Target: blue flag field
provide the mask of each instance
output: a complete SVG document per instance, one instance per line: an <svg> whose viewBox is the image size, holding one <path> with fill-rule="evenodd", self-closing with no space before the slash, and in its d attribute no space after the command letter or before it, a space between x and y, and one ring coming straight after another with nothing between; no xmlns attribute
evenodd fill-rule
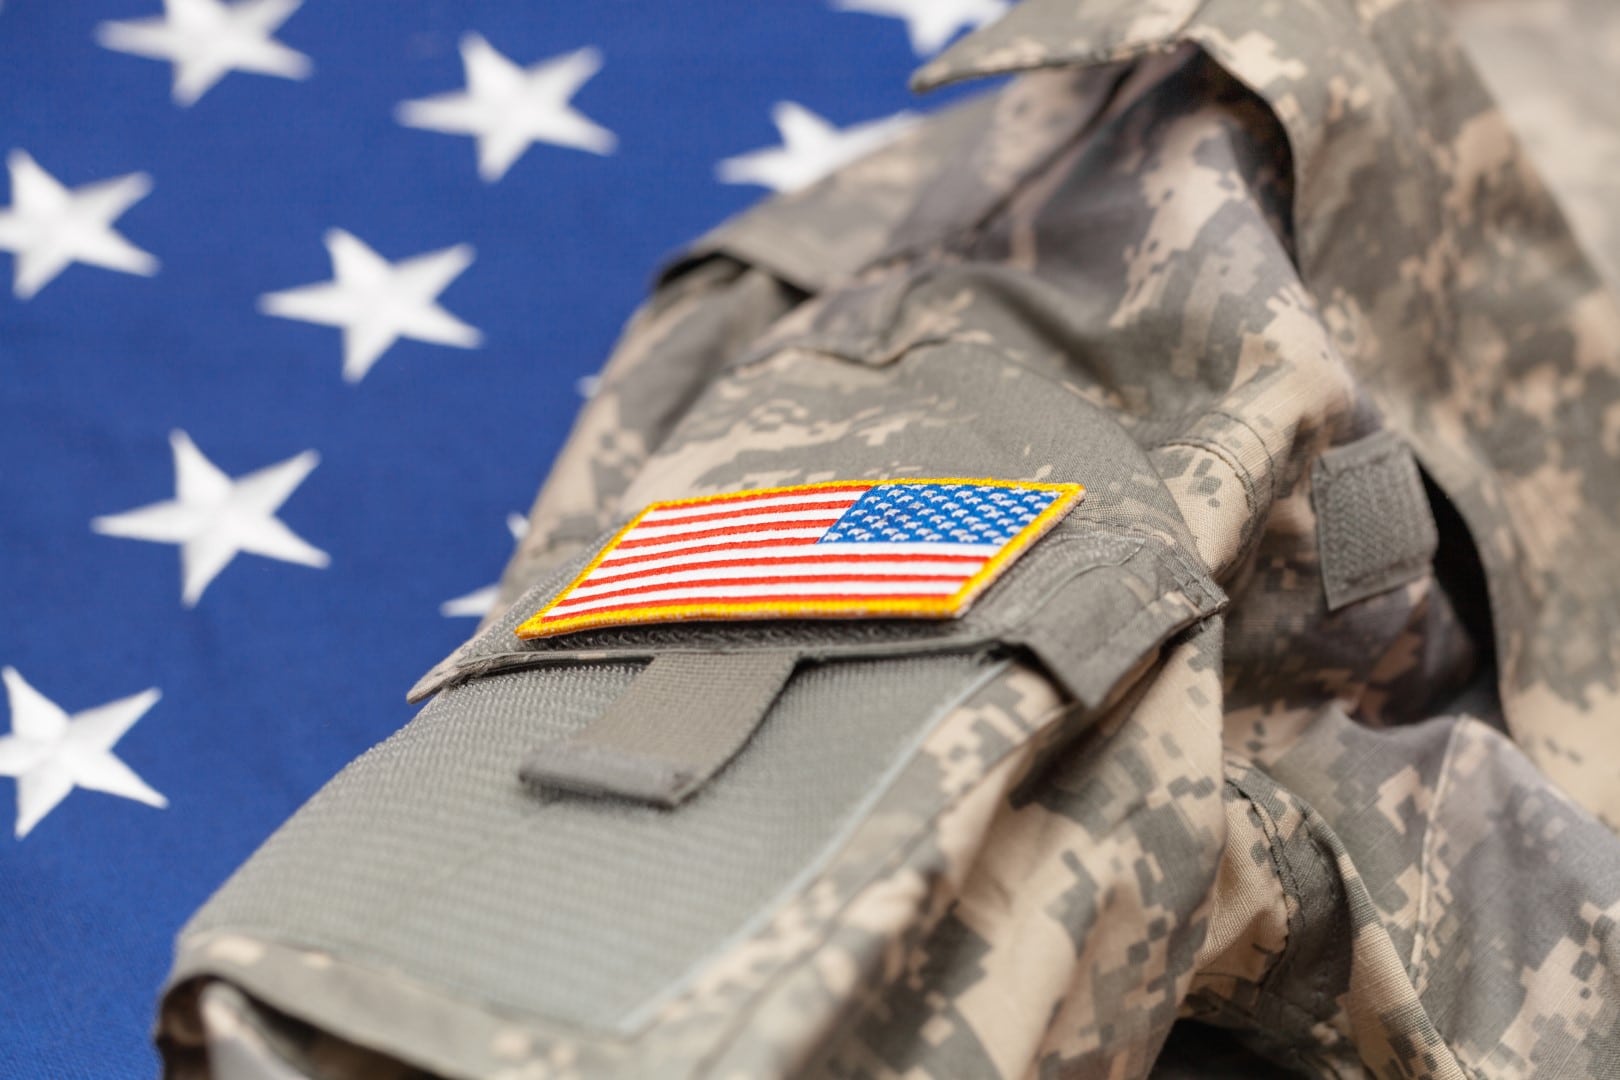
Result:
<svg viewBox="0 0 1620 1080"><path fill-rule="evenodd" d="M490 0L4 0L0 27L0 670L0 1077L148 1077L159 1067L148 1036L174 933L218 884L331 775L410 719L404 690L473 629L546 472L617 333L665 257L770 190L792 190L877 144L943 99L913 100L904 82L917 63L1005 8L1004 0L818 0L550 3Z"/></svg>

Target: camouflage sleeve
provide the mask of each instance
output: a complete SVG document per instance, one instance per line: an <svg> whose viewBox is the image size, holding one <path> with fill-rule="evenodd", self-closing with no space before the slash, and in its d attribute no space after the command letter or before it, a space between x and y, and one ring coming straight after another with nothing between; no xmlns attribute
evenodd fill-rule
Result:
<svg viewBox="0 0 1620 1080"><path fill-rule="evenodd" d="M530 514L530 527L506 571L494 611L503 610L545 572L576 553L611 523L614 510L631 482L721 364L792 307L798 292L791 284L758 269L719 255L685 271L634 316L596 383Z"/></svg>
<svg viewBox="0 0 1620 1080"><path fill-rule="evenodd" d="M921 71L921 83L1028 71L812 188L760 207L699 242L630 326L535 508L533 532L508 571L506 609L416 686L422 713L335 778L245 864L183 931L158 1037L173 1076L728 1077L1589 1077L1620 1072L1620 395L1620 312L1429 0L1303 0L1263 16L1241 0L1028 0ZM801 484L924 477L1084 483L1086 497L956 619L927 625L896 619L665 622L522 640L513 631L564 590L639 509L657 501ZM739 752L674 806L526 782L523 761L614 714L651 748L740 708L732 675L786 664ZM691 662L715 681L657 680Z"/></svg>

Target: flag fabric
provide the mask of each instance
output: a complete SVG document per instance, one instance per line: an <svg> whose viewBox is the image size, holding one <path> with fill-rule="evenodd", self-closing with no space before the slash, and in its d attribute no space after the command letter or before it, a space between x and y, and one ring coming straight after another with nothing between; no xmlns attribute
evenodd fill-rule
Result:
<svg viewBox="0 0 1620 1080"><path fill-rule="evenodd" d="M910 479L803 485L656 503L639 513L554 600L519 627L520 636L537 639L586 628L695 619L905 617L946 618L960 613L995 577L1078 501L1084 490L1077 484L1020 483L994 480Z"/></svg>
<svg viewBox="0 0 1620 1080"><path fill-rule="evenodd" d="M404 690L473 630L535 491L617 333L661 261L770 189L791 190L882 142L952 95L914 101L904 81L921 56L994 13L994 3L893 0L869 9L822 0L603 0L585 5L473 0L320 3L309 0L4 0L0 5L0 773L0 1077L59 1079L152 1075L151 1013L180 924L276 827L345 764L409 720Z"/></svg>

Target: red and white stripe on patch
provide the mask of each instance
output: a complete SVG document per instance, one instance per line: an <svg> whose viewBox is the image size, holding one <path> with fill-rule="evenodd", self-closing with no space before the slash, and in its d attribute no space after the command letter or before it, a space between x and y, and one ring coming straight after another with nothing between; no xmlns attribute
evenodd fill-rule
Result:
<svg viewBox="0 0 1620 1080"><path fill-rule="evenodd" d="M1083 497L1081 485L974 479L905 479L835 482L758 490L651 504L614 537L564 590L516 629L521 638L541 638L588 628L701 619L906 617L947 618L961 614L982 589Z"/></svg>

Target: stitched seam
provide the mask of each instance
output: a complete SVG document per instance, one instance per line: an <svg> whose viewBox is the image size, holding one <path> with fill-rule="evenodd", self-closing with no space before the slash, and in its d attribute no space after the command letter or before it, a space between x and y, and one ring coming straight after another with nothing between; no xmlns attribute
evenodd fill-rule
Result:
<svg viewBox="0 0 1620 1080"><path fill-rule="evenodd" d="M1343 879L1335 860L1324 850L1319 828L1312 821L1314 813L1307 804L1301 803L1301 828L1304 838L1305 858L1314 861L1329 878L1342 883ZM1297 925L1296 920L1304 920L1306 907L1298 886L1299 878L1282 846L1278 845L1272 852L1286 889L1295 900L1297 911L1289 920L1290 931ZM1309 983L1304 987L1310 994L1313 1008L1299 1007L1305 1012L1323 1021L1331 1017L1338 1011L1337 1003L1322 990L1319 979L1314 983ZM1267 982L1276 974L1277 965L1267 975ZM1240 791L1244 790L1239 781L1234 781ZM1350 899L1346 891L1344 901L1347 905ZM1278 967L1284 959L1279 956Z"/></svg>
<svg viewBox="0 0 1620 1080"><path fill-rule="evenodd" d="M1209 409L1207 414L1224 418L1247 430L1266 454L1272 483L1272 500L1276 501L1280 496L1281 473L1275 456L1267 446L1264 438L1248 419L1220 408Z"/></svg>
<svg viewBox="0 0 1620 1080"><path fill-rule="evenodd" d="M1255 812L1268 841L1266 847L1273 874L1285 895L1294 898L1296 912L1287 917L1283 947L1270 960L1258 981L1236 976L1220 976L1253 988L1257 995L1286 1014L1305 1022L1309 1031L1322 1022L1321 1016L1285 996L1269 985L1286 960L1292 956L1297 943L1296 927L1305 906L1299 901L1297 881L1282 854L1279 828L1276 821L1259 800L1252 796L1239 779L1229 775L1225 781ZM1220 1002L1221 1010L1250 1021L1257 1030L1264 1030L1266 1022L1252 1010L1228 999ZM1337 1078L1343 1076L1337 1066L1325 1057L1310 1055L1320 1068ZM1239 759L1228 756L1225 761L1241 775L1250 771L1252 767ZM1309 1056L1297 1046L1294 1051L1302 1057ZM1320 856L1314 842L1310 848Z"/></svg>
<svg viewBox="0 0 1620 1080"><path fill-rule="evenodd" d="M1460 723L1452 727L1443 756L1433 804L1428 815L1420 858L1420 883L1421 891L1417 908L1414 942L1408 964L1409 975L1420 1000L1426 991L1429 973L1427 965L1419 962L1428 939L1429 906L1434 889L1431 874L1436 831L1435 824L1449 788L1453 761L1461 727Z"/></svg>
<svg viewBox="0 0 1620 1080"><path fill-rule="evenodd" d="M1343 878L1338 869L1336 859L1328 858L1324 852L1321 837L1324 829L1330 837L1333 832L1306 802L1302 827L1309 841L1308 847L1312 858L1322 862L1331 872L1335 879L1343 883ZM1480 1074L1466 1063L1454 1042L1441 1031L1433 1016L1423 1004L1421 997L1423 990L1410 978L1418 1006L1425 1017L1440 1046L1444 1048L1459 1071L1469 1080L1480 1080ZM1329 1017L1337 1010L1336 1002L1318 993L1318 1005L1327 1007ZM1454 727L1445 758L1449 761L1457 733ZM1442 790L1438 785L1434 810L1438 810ZM1240 782L1232 780L1233 785L1243 790ZM1346 885L1345 902L1349 902L1348 889ZM1425 836L1426 845L1433 831Z"/></svg>
<svg viewBox="0 0 1620 1080"><path fill-rule="evenodd" d="M1255 984L1263 993L1293 1008L1301 1008L1276 994L1274 990L1265 985L1272 980L1278 968L1293 952L1297 943L1296 922L1302 915L1304 906L1299 899L1297 881L1281 855L1280 831L1277 822L1262 804L1244 786L1240 779L1229 776L1226 782L1252 807L1259 818L1268 841L1267 854L1280 887L1286 896L1293 898L1297 912L1287 915L1285 945L1267 966L1266 970ZM1242 773L1251 768L1239 760L1228 758L1228 765L1235 765Z"/></svg>
<svg viewBox="0 0 1620 1080"><path fill-rule="evenodd" d="M1257 508L1257 499L1252 475L1227 448L1214 440L1200 436L1188 435L1174 438L1151 448L1155 451L1181 446L1191 449L1204 451L1227 465L1239 479L1248 506L1252 514Z"/></svg>
<svg viewBox="0 0 1620 1080"><path fill-rule="evenodd" d="M1205 452L1227 465L1238 479L1247 507L1236 550L1230 566L1235 567L1245 560L1261 532L1262 516L1252 472L1225 447L1216 441L1199 436L1188 435L1170 440L1152 448L1152 452L1178 446ZM1272 489L1276 488L1276 471L1274 466L1271 471L1272 477ZM1277 498L1273 489L1272 500ZM1215 568L1207 568L1212 574Z"/></svg>
<svg viewBox="0 0 1620 1080"><path fill-rule="evenodd" d="M1350 577L1340 579L1339 584L1346 587L1354 587L1390 575L1397 575L1412 570L1420 570L1429 563L1430 559L1414 556L1407 559ZM1391 582L1391 588L1403 582Z"/></svg>
<svg viewBox="0 0 1620 1080"><path fill-rule="evenodd" d="M1120 666L1144 655L1146 650L1158 644L1144 646L1133 639L1140 625L1146 623L1150 626L1163 621L1167 615L1171 621L1166 625L1172 629L1177 625L1194 621L1199 617L1199 611L1180 590L1157 599L1139 611L1114 633L1109 644L1095 654L1088 668L1100 665L1103 670L1116 669ZM1188 605L1188 610L1179 613L1169 606L1169 601L1179 601ZM1162 625L1159 630L1166 631Z"/></svg>
<svg viewBox="0 0 1620 1080"><path fill-rule="evenodd" d="M1176 436L1154 446L1150 450L1180 445L1204 449L1225 461L1239 477L1251 512L1246 518L1238 549L1240 558L1245 555L1261 531L1256 483L1252 470L1242 463L1230 449L1217 441L1204 436L1188 434ZM1274 504L1282 497L1282 472L1277 457L1267 445L1265 439L1249 420L1225 409L1216 407L1205 410L1203 415L1223 418L1247 431L1266 455L1270 494L1269 501Z"/></svg>
<svg viewBox="0 0 1620 1080"><path fill-rule="evenodd" d="M407 987L411 992L434 1000L434 1005L486 1013L544 1036L564 1033L584 1041L626 1047L633 1044L633 1037L578 1026L539 1015L469 992L462 986L434 980L396 966L386 957L369 954L364 948L346 942L340 947L352 950L347 956L328 943L318 943L284 935L280 929L250 923L183 933L177 943L177 956L203 957L173 988L195 980L220 980L236 985L251 997L293 1017L321 1027L319 1019L306 1016L294 994L285 993L285 982L272 987L269 992L235 965L220 962L208 955L208 945L221 937L244 936L277 949L306 954L322 954L338 969ZM347 1029L331 1029L334 1034L347 1038Z"/></svg>

